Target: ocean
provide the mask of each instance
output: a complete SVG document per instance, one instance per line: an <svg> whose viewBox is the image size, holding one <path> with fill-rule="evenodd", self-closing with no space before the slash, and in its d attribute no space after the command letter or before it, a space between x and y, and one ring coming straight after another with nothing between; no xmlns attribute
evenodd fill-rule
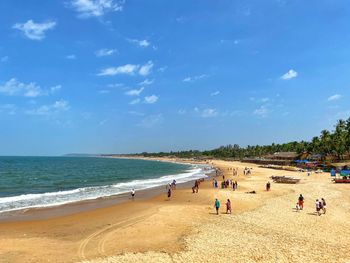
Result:
<svg viewBox="0 0 350 263"><path fill-rule="evenodd" d="M129 159L106 158L92 157L0 157L0 213L5 212L31 208L35 208L55 206L79 201L95 199L130 192L132 188L139 190L165 185L175 179L177 183L181 183L201 178L206 177L205 173L209 173L208 167L201 165L191 165L156 161Z"/></svg>

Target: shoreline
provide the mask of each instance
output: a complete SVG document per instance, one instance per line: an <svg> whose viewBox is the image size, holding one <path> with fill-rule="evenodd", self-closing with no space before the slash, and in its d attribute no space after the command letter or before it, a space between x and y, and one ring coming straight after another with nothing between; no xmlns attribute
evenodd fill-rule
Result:
<svg viewBox="0 0 350 263"><path fill-rule="evenodd" d="M104 208L120 204L129 201L133 201L130 197L130 192L120 193L112 195L90 199L75 201L63 204L41 207L34 207L26 208L10 211L5 211L0 213L0 223L39 220L43 220L72 215L97 209ZM165 195L164 185L143 189L137 190L135 199L134 201L145 200L163 194ZM182 162L176 161L176 162L165 159L163 160L148 158L130 158L108 157L101 156L101 158L133 159L152 161L158 161L172 163L191 165L201 164L202 165L207 165L204 163L191 163L187 161ZM177 188L181 189L190 188L196 179L193 179L186 182L180 183L177 184ZM214 172L208 173L203 169L203 179L212 178Z"/></svg>

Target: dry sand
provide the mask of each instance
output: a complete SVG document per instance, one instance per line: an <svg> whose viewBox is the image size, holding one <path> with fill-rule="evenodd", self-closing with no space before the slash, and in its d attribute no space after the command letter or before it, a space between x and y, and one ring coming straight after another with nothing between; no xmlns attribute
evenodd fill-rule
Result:
<svg viewBox="0 0 350 263"><path fill-rule="evenodd" d="M230 189L213 189L210 182L202 183L198 194L193 194L187 189L175 191L172 200L166 201L164 195L142 201L128 202L115 206L47 220L0 224L0 262L87 262L91 263L120 262L274 262L350 262L350 199L349 194L350 186L331 183L328 174L313 174L309 177L304 173L300 173L259 168L251 164L229 163L222 161L214 161L215 165L221 168L226 174L226 178L237 180L239 185L239 191L234 192ZM272 184L270 193L263 190L270 175L292 175L302 179L298 185ZM319 217L314 214L314 199L325 197L327 204L327 214ZM305 211L295 212L294 207L300 192L305 196ZM213 202L216 197L220 198L222 215L214 215ZM226 198L232 199L233 215L224 214ZM242 176L242 168L246 166L253 167L253 175L248 177ZM232 177L226 167L240 167L239 176ZM257 194L246 194L245 191L257 190Z"/></svg>

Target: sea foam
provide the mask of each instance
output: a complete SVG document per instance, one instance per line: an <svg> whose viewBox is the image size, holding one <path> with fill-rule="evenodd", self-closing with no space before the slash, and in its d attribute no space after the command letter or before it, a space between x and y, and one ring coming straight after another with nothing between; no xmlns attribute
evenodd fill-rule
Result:
<svg viewBox="0 0 350 263"><path fill-rule="evenodd" d="M213 171L207 166L193 166L192 169L185 173L162 176L158 178L133 180L128 182L118 183L110 185L91 187L85 187L71 190L51 192L36 194L26 194L15 196L0 198L0 213L26 209L33 208L37 208L52 207L70 203L101 198L130 192L131 189L140 190L148 189L161 186L170 183L174 180L178 183L182 183L198 179L207 177L207 174Z"/></svg>

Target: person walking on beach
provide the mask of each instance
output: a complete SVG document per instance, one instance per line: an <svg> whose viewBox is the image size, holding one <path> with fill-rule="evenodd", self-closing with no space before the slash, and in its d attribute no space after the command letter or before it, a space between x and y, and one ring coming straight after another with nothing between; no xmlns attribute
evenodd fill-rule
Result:
<svg viewBox="0 0 350 263"><path fill-rule="evenodd" d="M323 204L322 200L319 200L319 204L320 212L322 210L323 212Z"/></svg>
<svg viewBox="0 0 350 263"><path fill-rule="evenodd" d="M235 188L237 191L238 188L238 184L236 180L235 182Z"/></svg>
<svg viewBox="0 0 350 263"><path fill-rule="evenodd" d="M196 193L198 193L199 187L199 180L196 180L195 183L195 187Z"/></svg>
<svg viewBox="0 0 350 263"><path fill-rule="evenodd" d="M169 200L170 200L172 193L171 187L169 187L167 191L167 196Z"/></svg>
<svg viewBox="0 0 350 263"><path fill-rule="evenodd" d="M322 209L324 214L326 214L326 202L324 198L321 199L322 205Z"/></svg>
<svg viewBox="0 0 350 263"><path fill-rule="evenodd" d="M134 201L135 194L135 190L133 188L131 191L131 196Z"/></svg>
<svg viewBox="0 0 350 263"><path fill-rule="evenodd" d="M231 208L231 204L230 199L227 199L226 206L226 214L231 214L232 212Z"/></svg>
<svg viewBox="0 0 350 263"><path fill-rule="evenodd" d="M304 198L302 194L301 193L298 199L298 203L301 211L302 209L303 211Z"/></svg>
<svg viewBox="0 0 350 263"><path fill-rule="evenodd" d="M266 187L266 191L270 191L270 186L271 188L270 182L267 182Z"/></svg>
<svg viewBox="0 0 350 263"><path fill-rule="evenodd" d="M216 210L216 214L219 215L220 202L216 197L215 201L214 206Z"/></svg>
<svg viewBox="0 0 350 263"><path fill-rule="evenodd" d="M319 217L321 215L320 212L321 207L320 209L320 203L318 199L317 198L315 204L316 208L316 212Z"/></svg>

